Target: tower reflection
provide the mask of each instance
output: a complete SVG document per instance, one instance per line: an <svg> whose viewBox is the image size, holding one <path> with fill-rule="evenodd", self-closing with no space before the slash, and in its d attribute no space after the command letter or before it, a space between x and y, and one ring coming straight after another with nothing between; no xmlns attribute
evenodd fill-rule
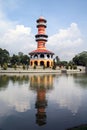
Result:
<svg viewBox="0 0 87 130"><path fill-rule="evenodd" d="M36 119L36 123L40 126L44 125L48 122L46 122L47 115L46 114L46 110L45 110L47 106L46 92L52 89L53 87L53 75L40 75L36 76L31 76L30 81L30 85L31 89L36 91L37 93L36 101L35 106L36 110L37 108Z"/></svg>

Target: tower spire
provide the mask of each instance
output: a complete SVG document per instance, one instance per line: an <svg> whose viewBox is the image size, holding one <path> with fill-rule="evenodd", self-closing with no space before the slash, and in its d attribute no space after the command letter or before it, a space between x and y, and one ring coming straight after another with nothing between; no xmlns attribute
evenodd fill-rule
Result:
<svg viewBox="0 0 87 130"><path fill-rule="evenodd" d="M37 49L46 49L45 45L47 41L48 35L46 35L46 31L45 30L46 26L46 22L48 22L44 19L45 18L41 16L39 19L37 19L36 23L37 21L38 34L35 35L36 40L37 44Z"/></svg>

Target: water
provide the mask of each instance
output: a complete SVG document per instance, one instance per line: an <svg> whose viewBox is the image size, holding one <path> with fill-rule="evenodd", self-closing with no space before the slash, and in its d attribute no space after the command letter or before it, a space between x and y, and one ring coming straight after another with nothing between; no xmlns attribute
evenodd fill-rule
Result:
<svg viewBox="0 0 87 130"><path fill-rule="evenodd" d="M0 130L52 130L66 130L69 128L83 124L87 124L87 76L86 74L82 74L66 75L65 74L57 75L46 74L46 75L41 74L35 75L34 74L30 75L24 75L18 74L20 75L13 75L15 76L7 75L1 75L0 78Z"/></svg>

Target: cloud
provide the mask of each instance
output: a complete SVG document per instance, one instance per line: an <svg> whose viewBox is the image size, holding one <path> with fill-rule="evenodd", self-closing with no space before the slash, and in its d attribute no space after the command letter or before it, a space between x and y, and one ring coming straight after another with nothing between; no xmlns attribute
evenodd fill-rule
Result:
<svg viewBox="0 0 87 130"><path fill-rule="evenodd" d="M54 35L49 37L48 45L51 49L52 48L56 55L59 55L60 59L64 59L66 60L70 59L74 56L77 51L78 54L78 48L80 49L83 42L82 35L79 28L78 29L78 25L75 23L71 23L70 27L69 27L66 29L60 29L58 33L54 34Z"/></svg>
<svg viewBox="0 0 87 130"><path fill-rule="evenodd" d="M23 25L17 25L16 24L15 29L8 29L4 34L0 40L0 44L1 42L3 47L3 44L5 48L14 53L18 53L20 51L28 53L28 51L32 50L34 47L34 43L33 45L34 41L35 43L33 35L31 33L31 28L30 27L26 27Z"/></svg>
<svg viewBox="0 0 87 130"><path fill-rule="evenodd" d="M13 21L8 18L5 11L4 12L4 7L3 5L7 6L6 3L1 0L0 0L1 4L0 2L0 48L6 49L11 53L9 54L19 53L17 52L21 51L27 54L35 48L36 48L36 44L35 41L34 36L31 32L31 27L25 27L25 25L20 25L18 21ZM9 3L7 4L12 4L14 3L9 0ZM16 4L15 5L16 7Z"/></svg>

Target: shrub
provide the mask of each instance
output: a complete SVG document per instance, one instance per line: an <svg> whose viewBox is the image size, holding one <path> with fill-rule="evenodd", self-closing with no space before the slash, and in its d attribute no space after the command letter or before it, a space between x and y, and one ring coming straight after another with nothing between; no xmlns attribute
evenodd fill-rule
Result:
<svg viewBox="0 0 87 130"><path fill-rule="evenodd" d="M43 69L45 69L45 65L43 65Z"/></svg>
<svg viewBox="0 0 87 130"><path fill-rule="evenodd" d="M69 69L69 66L67 64L65 68L68 69Z"/></svg>
<svg viewBox="0 0 87 130"><path fill-rule="evenodd" d="M36 65L34 65L34 69L36 69Z"/></svg>
<svg viewBox="0 0 87 130"><path fill-rule="evenodd" d="M25 64L23 64L23 70L25 70Z"/></svg>
<svg viewBox="0 0 87 130"><path fill-rule="evenodd" d="M73 69L76 70L77 68L76 64L75 66L74 64Z"/></svg>
<svg viewBox="0 0 87 130"><path fill-rule="evenodd" d="M72 69L73 68L71 64L70 69Z"/></svg>
<svg viewBox="0 0 87 130"><path fill-rule="evenodd" d="M5 62L3 65L3 69L6 70L7 70L7 64Z"/></svg>
<svg viewBox="0 0 87 130"><path fill-rule="evenodd" d="M14 63L13 67L16 71L17 68L17 65L15 64Z"/></svg>
<svg viewBox="0 0 87 130"><path fill-rule="evenodd" d="M56 65L54 64L52 68L54 71L56 69Z"/></svg>

